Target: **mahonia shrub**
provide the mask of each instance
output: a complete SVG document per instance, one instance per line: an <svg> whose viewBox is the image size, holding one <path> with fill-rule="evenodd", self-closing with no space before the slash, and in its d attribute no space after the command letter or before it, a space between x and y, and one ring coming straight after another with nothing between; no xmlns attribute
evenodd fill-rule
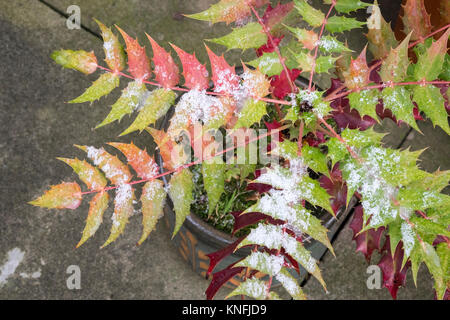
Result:
<svg viewBox="0 0 450 320"><path fill-rule="evenodd" d="M112 92L124 78L130 81L99 127L119 121L127 114L137 114L134 121L121 135L136 131L147 131L157 143L164 169L145 150L131 143L107 143L127 157L127 165L102 147L78 146L90 160L58 158L72 167L86 187L83 191L77 182L65 182L54 186L30 204L42 207L76 209L85 195L93 194L84 231L78 247L93 236L100 225L109 202L109 190L115 192L111 234L103 246L110 244L122 233L133 211L136 185L143 184L141 198L143 231L139 244L146 239L162 215L167 194L171 197L176 216L175 235L191 211L194 185L191 166L200 165L211 211L215 208L224 190L225 177L233 170L222 161L225 150L210 153L206 158L194 154L194 161L188 162L177 156L181 151L180 132L193 132L197 124L203 128L192 137L189 143L218 144L208 139L221 129L251 128L269 113L271 121L264 123L271 133L281 133L269 150L282 161L258 169L250 183L257 192L256 200L243 212L233 212L235 223L234 232L251 225L250 231L228 247L210 254L209 275L224 257L242 247L253 248L248 256L214 274L206 294L210 300L224 283L236 274L244 274L244 281L228 296L243 295L258 299L276 299L280 297L270 288L275 277L295 300L307 298L291 270L299 272L300 265L327 289L318 264L303 244L306 235L322 243L334 254L325 226L312 212L315 207L336 216L347 206L352 198L358 199L351 224L357 248L369 262L375 249L380 252L384 284L395 299L398 287L404 284L406 272L410 267L416 282L419 266L424 262L433 277L437 299L447 298L450 278L448 262L450 197L442 192L450 180L450 171L425 172L416 165L422 151L388 149L382 142L383 134L372 130L375 124L386 117L420 131L417 122L425 117L449 134L448 114L449 110L450 58L447 52L450 25L433 28L423 0L406 0L403 19L405 39L397 39L376 5L354 0L323 0L330 8L325 14L305 0L298 0L273 6L268 0L221 0L206 10L188 17L213 23L233 23L237 26L228 35L209 40L230 49L255 49L257 58L244 64L242 75L206 46L210 62L212 89L208 70L194 55L172 45L181 62L184 81L180 86L180 69L169 53L148 36L153 52L151 63L144 47L117 26L126 46L126 55L116 34L97 20L103 36L106 67L99 64L93 52L65 50L55 51L51 57L61 66L90 74L100 69L101 75L85 92L70 103L92 102ZM356 54L337 35L367 26L368 47ZM325 90L317 89L312 81L315 74L333 74L337 76ZM176 103L167 131L154 125ZM372 6L367 22L347 15ZM256 168L238 164L238 173L245 178ZM294 79L303 74L310 81L306 87L299 87ZM443 1L442 18L449 19L449 6ZM172 175L167 188L158 177ZM367 48L372 54L374 61L367 63ZM255 277L260 272L268 277ZM257 11L266 8L262 15Z"/></svg>

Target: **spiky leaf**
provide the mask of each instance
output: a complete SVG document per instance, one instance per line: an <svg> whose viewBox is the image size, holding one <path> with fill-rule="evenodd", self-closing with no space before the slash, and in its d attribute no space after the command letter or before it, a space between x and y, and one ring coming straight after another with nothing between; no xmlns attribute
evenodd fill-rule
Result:
<svg viewBox="0 0 450 320"><path fill-rule="evenodd" d="M334 8L339 12L342 13L349 13L367 7L372 5L368 3L355 0L338 0ZM325 0L323 1L327 4L331 4L333 0Z"/></svg>
<svg viewBox="0 0 450 320"><path fill-rule="evenodd" d="M318 27L321 26L323 21L324 21L325 17L324 13L308 4L308 2L304 0L294 0L295 6L295 7L304 20L310 25L314 27Z"/></svg>
<svg viewBox="0 0 450 320"><path fill-rule="evenodd" d="M209 213L213 212L225 188L225 165L220 157L216 157L211 160L202 163L202 173L204 184L204 186L208 196L208 201Z"/></svg>
<svg viewBox="0 0 450 320"><path fill-rule="evenodd" d="M354 18L350 18L342 16L333 16L329 18L325 27L329 32L333 33L346 31L358 28L360 28L365 25L365 22L363 22L359 21Z"/></svg>
<svg viewBox="0 0 450 320"><path fill-rule="evenodd" d="M114 89L119 86L120 79L117 75L108 72L103 74L95 81L93 83L82 95L68 102L71 103L76 103L91 102L99 99L104 96L108 95Z"/></svg>
<svg viewBox="0 0 450 320"><path fill-rule="evenodd" d="M376 111L376 106L379 101L379 92L375 89L371 90L365 90L357 92L353 92L349 94L348 99L349 97L350 106L352 109L356 109L361 116L367 115L371 117L375 120L379 120Z"/></svg>
<svg viewBox="0 0 450 320"><path fill-rule="evenodd" d="M154 229L158 221L164 214L163 210L165 202L166 197L166 193L164 189L164 185L162 181L158 180L153 180L146 183L143 188L141 197L143 218L142 222L143 228L142 236L138 242L138 245L142 244L149 235Z"/></svg>
<svg viewBox="0 0 450 320"><path fill-rule="evenodd" d="M154 56L153 57L154 68L156 81L164 87L169 88L173 87L178 84L179 80L179 71L178 67L175 63L171 55L161 47L158 44L153 38L146 34L151 44Z"/></svg>
<svg viewBox="0 0 450 320"><path fill-rule="evenodd" d="M95 167L90 164L84 160L63 158L56 158L62 161L71 166L74 171L79 177L81 181L86 184L89 190L99 190L104 188L108 184L103 174Z"/></svg>
<svg viewBox="0 0 450 320"><path fill-rule="evenodd" d="M108 66L108 67L112 69L114 73L120 72L125 68L126 64L126 60L124 50L117 37L111 30L98 20L94 19L99 26L102 33L102 37L104 42L103 47L105 55L105 60Z"/></svg>
<svg viewBox="0 0 450 320"><path fill-rule="evenodd" d="M245 26L233 29L231 33L219 38L210 39L209 41L226 46L229 49L240 49L245 50L251 48L259 48L267 42L267 37L263 30L262 26L258 22L253 22L245 25Z"/></svg>
<svg viewBox="0 0 450 320"><path fill-rule="evenodd" d="M93 51L89 52L82 50L77 51L69 50L58 50L60 51L55 51L51 54L51 58L57 63L65 68L73 69L81 72L85 74L89 74L95 72L97 68L97 60L95 55Z"/></svg>
<svg viewBox="0 0 450 320"><path fill-rule="evenodd" d="M241 128L247 128L256 122L260 122L261 118L267 113L266 106L266 102L259 100L259 101L252 99L247 99L242 109L239 113L237 122L234 128L236 129Z"/></svg>
<svg viewBox="0 0 450 320"><path fill-rule="evenodd" d="M450 128L448 124L447 117L447 113L445 107L445 103L444 99L441 94L439 88L431 85L425 86L415 86L413 90L413 98L417 103L419 109L424 112L434 125L434 126L438 125L448 134L450 134Z"/></svg>
<svg viewBox="0 0 450 320"><path fill-rule="evenodd" d="M61 208L76 209L80 205L82 197L80 187L77 183L73 182L65 182L58 185L51 186L50 190L46 191L42 196L30 202L29 203L35 206L50 208L63 209Z"/></svg>
<svg viewBox="0 0 450 320"><path fill-rule="evenodd" d="M421 132L417 125L413 113L414 105L411 100L411 95L409 91L403 87L397 86L392 88L388 87L383 89L382 96L384 107L391 110L396 119L400 120L405 122L415 129L415 130Z"/></svg>
<svg viewBox="0 0 450 320"><path fill-rule="evenodd" d="M209 75L205 65L202 65L195 56L195 53L191 55L174 45L172 43L171 45L178 55L182 64L183 70L183 74L185 81L184 86L190 89L204 90L209 87Z"/></svg>
<svg viewBox="0 0 450 320"><path fill-rule="evenodd" d="M103 215L108 206L109 196L107 192L98 192L91 201L85 227L83 231L82 237L76 247L77 248L86 242L89 238L93 236L98 229L101 224L103 220Z"/></svg>
<svg viewBox="0 0 450 320"><path fill-rule="evenodd" d="M172 237L176 235L187 216L190 214L190 206L193 200L193 178L192 174L190 170L185 168L180 171L176 172L171 178L169 185L169 194L171 199L173 203L176 216L176 221Z"/></svg>

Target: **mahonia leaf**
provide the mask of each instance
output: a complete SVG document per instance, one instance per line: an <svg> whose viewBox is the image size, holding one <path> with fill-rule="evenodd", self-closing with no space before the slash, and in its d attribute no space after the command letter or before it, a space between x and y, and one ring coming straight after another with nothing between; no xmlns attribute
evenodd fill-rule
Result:
<svg viewBox="0 0 450 320"><path fill-rule="evenodd" d="M436 291L438 297L440 300L444 296L446 289L446 284L444 280L444 272L441 265L440 259L434 247L426 242L424 242L419 246L421 249L421 256L427 267L429 271L432 275L434 279L434 287Z"/></svg>
<svg viewBox="0 0 450 320"><path fill-rule="evenodd" d="M177 164L175 159L172 155L172 152L175 147L176 143L163 131L149 127L145 129L152 135L154 141L155 141L158 146L159 152L162 158L164 168L169 170L173 170Z"/></svg>
<svg viewBox="0 0 450 320"><path fill-rule="evenodd" d="M35 206L60 209L64 208L71 209L76 209L80 205L82 197L80 187L77 183L73 182L64 182L58 185L54 185L40 197L34 200L29 202L31 204Z"/></svg>
<svg viewBox="0 0 450 320"><path fill-rule="evenodd" d="M261 272L270 276L274 276L279 273L284 263L284 257L281 255L275 256L277 255L272 255L266 252L255 251L253 252L235 265L237 267L245 267L257 270Z"/></svg>
<svg viewBox="0 0 450 320"><path fill-rule="evenodd" d="M128 65L130 74L138 81L142 82L148 79L151 74L150 61L147 56L145 51L145 47L141 47L138 42L127 34L121 29L117 26L116 26L125 41L128 60Z"/></svg>
<svg viewBox="0 0 450 320"><path fill-rule="evenodd" d="M374 5L371 6L372 13L371 14L367 21L367 25L368 29L367 38L369 42L369 50L373 55L375 60L382 59L388 55L391 49L397 46L398 42L395 37L395 35L389 23L386 22L382 15L379 7L377 1L375 1Z"/></svg>
<svg viewBox="0 0 450 320"><path fill-rule="evenodd" d="M327 23L325 27L329 32L333 33L346 31L351 30L356 28L360 28L365 25L365 22L363 22L359 21L354 18L350 18L342 16L333 16L329 18L328 17Z"/></svg>
<svg viewBox="0 0 450 320"><path fill-rule="evenodd" d="M269 3L263 15L262 20L264 24L270 31L272 35L278 35L279 33L283 33L283 29L282 22L294 15L293 14L294 2L289 2L284 4L279 3L274 7Z"/></svg>
<svg viewBox="0 0 450 320"><path fill-rule="evenodd" d="M69 50L58 50L60 51L55 51L51 54L51 58L58 64L66 68L73 69L81 72L85 74L90 74L96 71L97 67L97 60L95 55L93 51L89 52L82 50L77 51Z"/></svg>
<svg viewBox="0 0 450 320"><path fill-rule="evenodd" d="M159 168L154 159L144 150L140 149L132 143L128 144L124 143L107 143L122 152L125 156L129 165L133 168L139 178L147 180L157 175L159 171Z"/></svg>
<svg viewBox="0 0 450 320"><path fill-rule="evenodd" d="M321 56L316 59L316 64L315 71L317 74L324 73L328 73L330 69L331 69L335 67L335 63L338 58L330 55L326 55L328 56ZM307 70L302 70L305 71Z"/></svg>
<svg viewBox="0 0 450 320"><path fill-rule="evenodd" d="M325 17L324 13L308 4L308 2L304 0L294 0L295 6L299 13L307 23L313 27L317 27L321 26L325 18Z"/></svg>
<svg viewBox="0 0 450 320"><path fill-rule="evenodd" d="M319 50L320 50L324 53L335 53L348 52L352 52L352 50L350 49L345 45L334 37L329 35L326 35L321 38L319 42Z"/></svg>
<svg viewBox="0 0 450 320"><path fill-rule="evenodd" d="M438 256L440 261L441 267L443 273L444 279L447 283L447 288L450 276L449 262L450 250L448 247L447 243L443 242L438 244L436 248L436 252ZM441 291L438 298L446 300L445 299L445 293L443 296L442 291ZM446 291L447 293L448 291L448 287Z"/></svg>
<svg viewBox="0 0 450 320"><path fill-rule="evenodd" d="M432 122L434 126L438 125L448 134L450 134L450 129L447 118L448 118L447 113L445 107L445 103L444 99L441 94L439 88L431 85L421 86L414 86L413 93L413 99L417 103L419 110L423 111Z"/></svg>
<svg viewBox="0 0 450 320"><path fill-rule="evenodd" d="M120 79L117 75L108 72L103 74L95 81L93 83L82 95L68 102L71 103L76 103L91 102L99 99L104 96L109 94L114 89L119 86Z"/></svg>
<svg viewBox="0 0 450 320"><path fill-rule="evenodd" d="M192 174L188 168L185 168L180 171L176 172L171 178L169 185L169 190L168 192L173 203L176 216L176 221L172 237L176 235L187 216L190 214L190 206L193 200L193 194L192 194L194 186Z"/></svg>
<svg viewBox="0 0 450 320"><path fill-rule="evenodd" d="M141 197L142 207L143 221L142 219L143 231L142 235L138 243L138 245L142 244L149 235L154 229L159 218L161 218L164 214L163 210L165 202L166 197L166 193L164 189L164 185L162 181L156 179L146 183L143 188Z"/></svg>
<svg viewBox="0 0 450 320"><path fill-rule="evenodd" d="M364 90L350 93L348 97L349 99L351 109L356 109L361 116L367 115L374 119L374 120L378 121L376 110L376 106L379 101L379 91L375 89L370 90ZM412 108L411 110L411 117L412 115Z"/></svg>
<svg viewBox="0 0 450 320"><path fill-rule="evenodd" d="M321 152L319 148L312 147L306 144L307 145L303 145L301 152L301 155L305 163L313 170L318 173L321 173L328 176L329 174L327 163L326 155Z"/></svg>
<svg viewBox="0 0 450 320"><path fill-rule="evenodd" d="M432 32L432 27L430 17L427 12L425 7L424 0L407 0L403 7L404 15L402 18L404 26L404 30L405 34L413 32L412 36L412 40L418 40L425 37Z"/></svg>
<svg viewBox="0 0 450 320"><path fill-rule="evenodd" d="M409 66L408 49L408 45L410 40L411 32L401 43L396 49L392 49L387 57L381 67L380 75L383 82L400 82L406 78L408 66Z"/></svg>
<svg viewBox="0 0 450 320"><path fill-rule="evenodd" d="M79 177L82 182L85 183L89 190L100 190L106 187L107 183L106 179L100 171L96 168L84 160L63 158L56 158L62 161L69 165Z"/></svg>
<svg viewBox="0 0 450 320"><path fill-rule="evenodd" d="M415 79L419 81L424 79L428 81L431 81L436 79L442 71L442 69L447 51L447 47L448 39L450 35L450 27L437 41L433 42L426 52L418 57L418 61L415 67L414 71L414 75Z"/></svg>
<svg viewBox="0 0 450 320"><path fill-rule="evenodd" d="M405 122L419 132L421 132L417 125L413 113L414 105L411 99L411 95L409 91L403 87L397 86L392 88L388 87L384 88L382 92L382 96L384 107L391 110L394 116L398 119Z"/></svg>
<svg viewBox="0 0 450 320"><path fill-rule="evenodd" d="M205 65L202 65L195 56L195 53L191 55L174 45L172 43L171 45L178 55L182 64L183 70L183 74L185 81L184 86L190 89L204 90L209 87L209 75Z"/></svg>
<svg viewBox="0 0 450 320"><path fill-rule="evenodd" d="M179 80L179 70L172 57L169 53L159 46L155 40L147 34L146 34L151 44L154 56L153 57L154 69L156 81L160 84L165 88L169 88L173 87L178 84Z"/></svg>
<svg viewBox="0 0 450 320"><path fill-rule="evenodd" d="M438 170L423 179L412 182L408 187L415 188L421 188L430 191L440 192L447 187L450 180L450 170L442 171Z"/></svg>
<svg viewBox="0 0 450 320"><path fill-rule="evenodd" d="M363 2L355 0L338 0L334 8L339 12L342 13L349 13L355 11L359 9L365 8L372 5L369 3ZM324 3L328 4L332 4L332 0L324 0Z"/></svg>
<svg viewBox="0 0 450 320"><path fill-rule="evenodd" d="M273 53L275 50L275 46L277 46L277 48L284 37L285 36L282 36L278 37L273 37L273 41L269 41L269 40L262 46L257 49L256 52L257 57L261 57L264 53Z"/></svg>
<svg viewBox="0 0 450 320"><path fill-rule="evenodd" d="M265 74L270 77L271 76L278 75L283 71L283 67L280 62L278 56L276 52L267 52L269 53L265 53L261 56L256 59L249 62L247 63L257 69L258 69Z"/></svg>
<svg viewBox="0 0 450 320"><path fill-rule="evenodd" d="M346 207L347 192L347 188L342 178L342 173L339 169L339 164L334 165L329 177L324 175L319 178L320 186L326 190L331 197L330 201L333 212L337 215L340 210Z"/></svg>
<svg viewBox="0 0 450 320"><path fill-rule="evenodd" d="M397 197L397 199L402 206L412 209L419 210L425 210L429 208L435 207L436 208L449 206L450 202L450 196L448 195L433 191L428 191L421 188L410 188L406 187L399 190Z"/></svg>
<svg viewBox="0 0 450 320"><path fill-rule="evenodd" d="M185 15L190 18L204 21L208 21L212 23L225 22L228 24L236 21L240 21L252 13L249 5L253 6L257 8L262 6L268 2L268 0L252 0L248 1L244 0L222 0L217 3L212 5L206 10L202 12L194 14Z"/></svg>
<svg viewBox="0 0 450 320"><path fill-rule="evenodd" d="M259 300L263 300L268 298L269 285L268 282L255 278L250 278L252 279L247 279L239 284L239 286L230 293L225 299L238 295L245 295L252 298Z"/></svg>
<svg viewBox="0 0 450 320"><path fill-rule="evenodd" d="M273 91L274 96L280 99L284 99L288 94L292 93L292 90L290 85L289 78L293 81L300 75L301 71L302 70L296 69L289 69L287 74L284 70L278 75L273 76L271 79L272 93Z"/></svg>
<svg viewBox="0 0 450 320"><path fill-rule="evenodd" d="M91 201L85 227L83 231L82 237L76 247L77 248L86 242L89 238L93 236L100 226L103 220L103 215L108 206L109 196L107 192L102 191L96 194Z"/></svg>
<svg viewBox="0 0 450 320"><path fill-rule="evenodd" d="M350 89L354 89L361 88L365 86L370 82L369 78L370 74L369 69L366 58L366 46L364 49L358 57L358 58L354 60L352 59L349 67L346 71L342 72L345 79L345 85Z"/></svg>
<svg viewBox="0 0 450 320"><path fill-rule="evenodd" d="M110 112L104 120L100 124L95 127L98 128L117 120L120 121L124 115L129 114L139 107L140 101L142 96L146 90L146 88L144 84L138 81L133 81L128 83L128 86L123 90L121 95L119 99L113 104Z"/></svg>
<svg viewBox="0 0 450 320"><path fill-rule="evenodd" d="M205 45L210 61L211 65L212 77L214 84L214 91L219 93L232 94L239 89L239 77L236 75L234 65L232 68L225 60L223 55L219 57L213 52Z"/></svg>
<svg viewBox="0 0 450 320"><path fill-rule="evenodd" d="M304 47L309 50L313 50L316 46L318 41L318 36L313 30L309 30L297 28L292 28L288 26L285 27L294 34L294 35L303 46Z"/></svg>
<svg viewBox="0 0 450 320"><path fill-rule="evenodd" d="M227 268L223 270L217 272L213 274L213 277L208 287L205 292L206 298L208 300L212 300L219 289L227 282L236 275L241 273L245 268L241 267L238 268L235 267L231 268Z"/></svg>
<svg viewBox="0 0 450 320"><path fill-rule="evenodd" d="M432 235L434 238L440 235L447 237L450 237L450 231L447 230L448 225L443 225L439 223L435 222L430 219L425 219L421 217L420 217L415 216L411 217L410 222L414 225L414 229L418 232L422 234Z"/></svg>
<svg viewBox="0 0 450 320"><path fill-rule="evenodd" d="M114 206L115 204L114 212L112 218L113 221L109 237L106 241L100 248L103 248L116 240L124 231L125 227L134 211L133 202L135 198L134 191L130 184L119 184L116 192L116 196L114 200Z"/></svg>
<svg viewBox="0 0 450 320"><path fill-rule="evenodd" d="M213 212L216 206L219 201L221 196L225 189L225 165L220 157L216 157L211 160L202 163L202 173L204 185L206 191L208 196L208 201L209 213Z"/></svg>
<svg viewBox="0 0 450 320"><path fill-rule="evenodd" d="M176 96L175 92L169 89L164 88L160 88L152 91L146 99L141 108L138 115L134 121L125 131L120 134L120 136L125 135L134 131L139 130L140 132L150 125L155 123L159 118L165 115L173 103L175 102Z"/></svg>
<svg viewBox="0 0 450 320"><path fill-rule="evenodd" d="M242 86L245 93L247 95L257 99L265 97L269 94L270 87L270 83L266 77L262 72L257 69L253 71L243 64L244 73L242 75Z"/></svg>
<svg viewBox="0 0 450 320"><path fill-rule="evenodd" d="M302 180L298 185L299 191L303 198L315 206L319 206L325 209L331 213L334 213L330 205L330 197L326 191L321 187L318 181L306 176Z"/></svg>
<svg viewBox="0 0 450 320"><path fill-rule="evenodd" d="M256 122L259 123L262 117L267 114L266 106L266 102L259 100L255 100L250 98L246 100L242 109L238 115L238 119L233 129L245 128L249 127Z"/></svg>
<svg viewBox="0 0 450 320"><path fill-rule="evenodd" d="M106 178L110 180L114 185L120 185L128 183L131 179L132 176L127 166L120 161L117 157L112 155L107 152L102 148L98 149L94 147L90 146L81 146L75 145L80 149L87 152L87 157L93 161L94 165L100 168L105 174Z"/></svg>
<svg viewBox="0 0 450 320"><path fill-rule="evenodd" d="M265 44L268 40L267 36L264 32L262 27L259 23L255 22L251 22L242 27L234 28L232 32L224 36L219 38L209 39L209 41L225 46L229 49L240 49L244 50L252 48L258 48Z"/></svg>
<svg viewBox="0 0 450 320"><path fill-rule="evenodd" d="M94 19L99 26L101 30L104 43L103 45L105 56L105 62L107 63L108 67L112 69L113 73L117 73L121 71L125 68L126 64L126 59L124 51L122 46L119 41L117 37L111 30L98 20Z"/></svg>
<svg viewBox="0 0 450 320"><path fill-rule="evenodd" d="M442 68L441 73L438 78L443 80L446 81L450 81L450 56L447 52L447 54L445 54L444 64Z"/></svg>
<svg viewBox="0 0 450 320"><path fill-rule="evenodd" d="M306 296L303 292L300 285L299 285L297 280L292 276L286 268L282 268L281 270L275 277L281 284L285 290L289 293L294 300L306 300Z"/></svg>

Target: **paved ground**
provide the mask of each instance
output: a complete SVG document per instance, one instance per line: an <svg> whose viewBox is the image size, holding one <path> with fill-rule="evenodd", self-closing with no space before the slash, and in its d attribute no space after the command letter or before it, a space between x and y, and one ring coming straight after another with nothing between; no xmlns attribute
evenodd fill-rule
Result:
<svg viewBox="0 0 450 320"><path fill-rule="evenodd" d="M68 30L60 13L64 13L73 0L18 0L12 1L0 0L0 40L2 51L0 62L0 104L1 108L0 127L0 270L0 299L201 299L208 282L190 270L169 240L170 232L162 222L144 245L138 248L134 245L140 234L140 222L138 217L133 217L123 236L114 244L103 250L98 249L109 233L110 222L108 218L95 236L79 249L73 249L80 236L87 210L87 202L75 211L49 211L29 206L27 202L43 192L49 184L59 183L63 179L75 179L70 169L54 158L58 156L83 157L82 153L73 148L72 144L90 144L99 146L106 141L132 141L151 150L153 145L148 135L130 135L122 139L115 138L131 122L126 120L119 125L114 125L95 131L91 130L106 114L118 95L117 91L94 105L69 105L64 103L82 92L96 76L83 76L76 72L61 69L50 60L49 55L54 49L65 48L93 50L100 56L102 43L91 31L98 32L91 18L95 17L108 24L116 23L132 35L144 40L143 31L148 32L162 43L170 41L191 52L202 45L201 39L227 33L224 26L208 26L203 23L180 18L180 13L199 12L215 0L181 1L110 1L104 0L94 1L80 0L76 2L81 8L82 22L89 30ZM386 290L368 290L366 286L366 264L361 254L355 254L350 230L345 227L335 242L336 260L327 254L321 264L331 294L325 295L315 280L308 281L306 291L312 299L359 299L390 298ZM386 140L394 147L409 146L414 150L430 146L423 154L423 167L429 170L450 169L449 137L427 123L422 124L423 136L385 122L384 128L393 132ZM399 290L399 298L432 298L431 282L423 266L419 276L423 280L420 288L414 289L410 273L407 288ZM81 290L69 290L66 285L67 269L71 265L79 265L81 272ZM363 44L360 33L352 37L352 42L360 48ZM237 63L241 57L237 53L229 52L227 57ZM205 50L198 50L197 55L205 62ZM13 273L6 279L7 269Z"/></svg>

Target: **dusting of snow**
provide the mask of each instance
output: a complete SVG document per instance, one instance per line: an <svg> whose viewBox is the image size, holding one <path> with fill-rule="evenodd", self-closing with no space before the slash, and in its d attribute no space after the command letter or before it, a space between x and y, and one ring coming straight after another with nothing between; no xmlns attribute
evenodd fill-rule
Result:
<svg viewBox="0 0 450 320"><path fill-rule="evenodd" d="M86 146L87 157L93 161L94 165L99 167L105 174L106 178L110 180L114 180L120 184L128 182L130 178L127 173L122 172L119 170L113 168L110 163L111 159L109 154L102 148L99 149L92 146Z"/></svg>
<svg viewBox="0 0 450 320"><path fill-rule="evenodd" d="M256 299L265 299L267 293L269 289L268 283L264 281L254 278L250 278L252 279L247 279L246 281L241 283L237 289L238 290L242 292L243 292L247 293L245 294Z"/></svg>
<svg viewBox="0 0 450 320"><path fill-rule="evenodd" d="M285 275L287 274L281 273L276 274L276 278L282 285L290 295L294 297L299 295L300 294L301 294L300 288L295 278Z"/></svg>
<svg viewBox="0 0 450 320"><path fill-rule="evenodd" d="M411 252L414 247L415 243L416 235L412 228L407 222L403 222L401 226L401 232L403 244L403 246L405 253L405 257L409 257Z"/></svg>
<svg viewBox="0 0 450 320"><path fill-rule="evenodd" d="M278 274L283 266L284 262L284 257L280 255L279 256L273 255L263 252L256 251L251 253L251 255L244 260L250 268L260 270L273 276Z"/></svg>
<svg viewBox="0 0 450 320"><path fill-rule="evenodd" d="M107 41L105 41L103 45L107 61L108 60L114 60L114 42L111 40Z"/></svg>

